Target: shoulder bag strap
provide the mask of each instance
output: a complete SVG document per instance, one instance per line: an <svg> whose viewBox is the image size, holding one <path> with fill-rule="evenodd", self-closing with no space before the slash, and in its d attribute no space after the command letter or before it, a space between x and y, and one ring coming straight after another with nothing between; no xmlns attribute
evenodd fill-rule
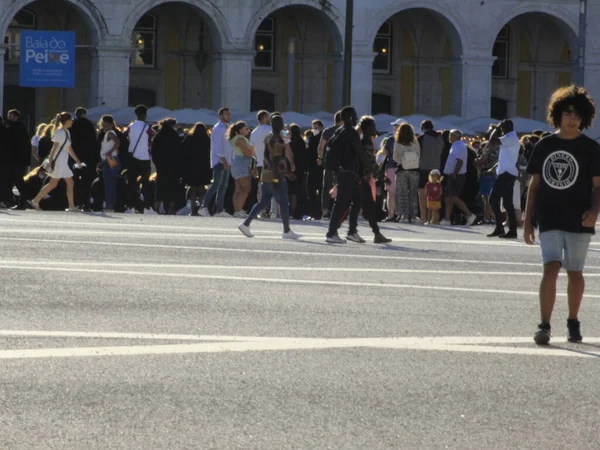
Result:
<svg viewBox="0 0 600 450"><path fill-rule="evenodd" d="M134 157L140 141L145 131L147 125L145 122L142 130L138 138L132 153L133 158Z"/></svg>
<svg viewBox="0 0 600 450"><path fill-rule="evenodd" d="M66 131L65 132L65 139L59 150L56 154L52 160L52 161L56 161L56 160L64 148L66 144L69 139L69 137Z"/></svg>

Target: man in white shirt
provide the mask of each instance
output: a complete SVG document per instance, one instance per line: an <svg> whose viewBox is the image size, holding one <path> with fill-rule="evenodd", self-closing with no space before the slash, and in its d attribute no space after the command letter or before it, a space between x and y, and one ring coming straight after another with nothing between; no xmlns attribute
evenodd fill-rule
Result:
<svg viewBox="0 0 600 450"><path fill-rule="evenodd" d="M514 131L514 126L512 120L505 120L498 125L492 133L490 137L490 141L499 141L500 143L498 162L496 170L497 176L490 198L490 204L494 212L496 225L495 230L487 237L497 237L505 239L517 239L517 221L514 204L513 196L515 183L518 173L517 163L520 151L520 142L517 135ZM509 231L505 232L500 204L501 199L508 217Z"/></svg>
<svg viewBox="0 0 600 450"><path fill-rule="evenodd" d="M128 161L126 161L128 182L127 203L129 208L128 212L133 212L132 207L139 213L144 213L145 209L140 197L138 178L141 177L141 192L145 192L151 173L151 144L155 133L150 125L146 123L147 113L148 108L144 105L139 105L134 109L137 119L133 122L124 130L123 135L129 139ZM148 212L150 212L150 205L148 204Z"/></svg>
<svg viewBox="0 0 600 450"><path fill-rule="evenodd" d="M231 121L231 113L229 108L221 108L218 113L220 121L213 127L211 135L211 162L213 170L213 183L206 193L204 197L199 216L210 216L208 206L216 195L216 207L215 216L220 217L231 217L228 213L224 211L224 201L229 181L231 166L233 155L233 148L227 139L226 134Z"/></svg>
<svg viewBox="0 0 600 450"><path fill-rule="evenodd" d="M446 193L447 197L446 204L445 219L441 221L441 225L451 225L451 219L454 206L458 207L467 218L467 225L470 226L476 221L476 215L470 212L463 200L459 198L466 179L468 152L466 145L462 139L462 132L458 130L452 130L450 133L450 141L452 145L446 164L444 168L444 173L447 177Z"/></svg>
<svg viewBox="0 0 600 450"><path fill-rule="evenodd" d="M262 110L257 113L257 120L259 124L251 133L250 139L252 146L254 146L256 153L257 166L259 175L259 180L262 173L265 145L265 138L271 133L272 129L270 122L270 113L264 110ZM260 185L260 181L258 184L257 199L259 202L261 197Z"/></svg>

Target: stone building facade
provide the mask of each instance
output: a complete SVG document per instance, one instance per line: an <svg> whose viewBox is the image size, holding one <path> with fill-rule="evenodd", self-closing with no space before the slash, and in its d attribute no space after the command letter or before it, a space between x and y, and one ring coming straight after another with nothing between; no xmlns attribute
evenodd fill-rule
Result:
<svg viewBox="0 0 600 450"><path fill-rule="evenodd" d="M262 108L304 112L333 111L342 104L342 86L345 0L0 0L0 31L6 38L0 49L0 76L4 108L19 107L33 121L45 119L59 110L73 110L77 105L119 107L141 103L174 109L187 108L215 109L225 105L241 113ZM469 118L485 116L520 116L543 119L548 96L556 87L570 83L577 75L579 0L355 0L354 37L352 52L352 102L359 111L400 115L420 113L436 116L457 115ZM77 80L75 89L31 89L18 87L18 36L22 29L68 30L77 32ZM600 27L600 3L590 2L585 72L587 86L600 99L600 40L592 39Z"/></svg>

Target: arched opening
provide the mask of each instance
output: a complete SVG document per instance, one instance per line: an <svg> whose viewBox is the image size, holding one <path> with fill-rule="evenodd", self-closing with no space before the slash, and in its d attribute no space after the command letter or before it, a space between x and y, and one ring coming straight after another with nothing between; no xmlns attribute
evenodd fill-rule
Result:
<svg viewBox="0 0 600 450"><path fill-rule="evenodd" d="M26 5L13 15L4 30L5 53L4 58L4 79L3 102L5 110L15 108L21 111L23 120L31 130L37 122L47 121L63 110L73 110L78 106L91 104L92 81L93 49L98 40L99 26L79 7L70 2L61 0L38 0L31 2L21 2ZM72 31L76 33L76 55L75 88L29 88L19 86L20 35L25 30Z"/></svg>
<svg viewBox="0 0 600 450"><path fill-rule="evenodd" d="M331 111L341 106L342 69L342 38L338 28L331 18L322 10L303 5L290 5L275 11L263 18L253 32L255 55L252 74L252 91L267 91L273 94L275 105L270 110L291 110L308 113L325 110Z"/></svg>
<svg viewBox="0 0 600 450"><path fill-rule="evenodd" d="M497 99L504 99L508 103L506 116L519 116L544 121L548 99L556 88L570 84L576 60L576 36L574 30L559 19L544 13L526 13L511 20L500 30L494 43L492 53L496 59L492 71L492 111L500 111Z"/></svg>
<svg viewBox="0 0 600 450"><path fill-rule="evenodd" d="M214 79L214 67L213 56L221 44L219 35L211 18L203 11L185 2L164 2L146 11L125 27L125 32L130 34L131 51L129 81L129 104L134 104L139 99L152 100L151 92L154 96L153 104L170 109L195 108L210 108L212 105L214 86L220 82Z"/></svg>
<svg viewBox="0 0 600 450"><path fill-rule="evenodd" d="M416 8L398 12L383 22L377 32L373 42L374 59L373 64L373 92L389 92L391 96L391 114L403 116L418 113L435 116L454 114L460 115L461 78L460 67L453 62L462 55L462 41L454 25L440 13L425 8ZM375 102L377 98L373 95L373 113L375 113Z"/></svg>

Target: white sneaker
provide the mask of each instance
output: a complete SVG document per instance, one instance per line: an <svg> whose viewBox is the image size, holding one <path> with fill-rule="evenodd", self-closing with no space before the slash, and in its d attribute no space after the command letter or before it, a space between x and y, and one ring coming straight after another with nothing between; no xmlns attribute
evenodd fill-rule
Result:
<svg viewBox="0 0 600 450"><path fill-rule="evenodd" d="M214 217L229 218L231 218L234 217L226 212L226 211L222 211L222 212L215 214Z"/></svg>
<svg viewBox="0 0 600 450"><path fill-rule="evenodd" d="M470 214L467 218L467 226L472 226L475 222L477 218L478 217L474 214Z"/></svg>
<svg viewBox="0 0 600 450"><path fill-rule="evenodd" d="M241 211L238 211L234 213L233 217L236 218L244 219L248 217L248 216L245 212Z"/></svg>
<svg viewBox="0 0 600 450"><path fill-rule="evenodd" d="M293 231L291 230L286 233L283 233L282 238L283 239L296 240L301 238L302 236L298 234L297 234Z"/></svg>
<svg viewBox="0 0 600 450"><path fill-rule="evenodd" d="M74 207L72 208L68 208L64 211L66 212L70 212L73 213L77 212L81 212L80 210Z"/></svg>
<svg viewBox="0 0 600 450"><path fill-rule="evenodd" d="M445 226L451 226L452 224L450 220L444 219L440 222L440 225Z"/></svg>
<svg viewBox="0 0 600 450"><path fill-rule="evenodd" d="M358 243L362 243L361 244L366 242L358 233L354 233L352 234L348 234L346 238L347 240Z"/></svg>
<svg viewBox="0 0 600 450"><path fill-rule="evenodd" d="M185 206L176 212L176 215L181 216L186 216L190 214L191 212L191 207L187 206Z"/></svg>
<svg viewBox="0 0 600 450"><path fill-rule="evenodd" d="M251 231L250 228L243 223L239 225L238 228L245 236L249 238L253 238L254 236Z"/></svg>
<svg viewBox="0 0 600 450"><path fill-rule="evenodd" d="M126 210L125 209L124 214L135 214L135 209L131 208Z"/></svg>
<svg viewBox="0 0 600 450"><path fill-rule="evenodd" d="M326 241L327 243L336 244L345 244L348 242L344 239L340 238L338 234L335 235L330 237L326 237Z"/></svg>
<svg viewBox="0 0 600 450"><path fill-rule="evenodd" d="M199 215L203 217L210 217L211 215L208 209L207 208L203 208L199 210Z"/></svg>
<svg viewBox="0 0 600 450"><path fill-rule="evenodd" d="M148 208L144 210L144 214L147 215L157 215L156 211L155 210L151 208Z"/></svg>

